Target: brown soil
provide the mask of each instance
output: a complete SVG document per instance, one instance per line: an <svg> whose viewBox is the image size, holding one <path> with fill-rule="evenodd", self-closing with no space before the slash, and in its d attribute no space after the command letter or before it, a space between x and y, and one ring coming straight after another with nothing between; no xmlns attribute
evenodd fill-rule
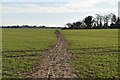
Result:
<svg viewBox="0 0 120 80"><path fill-rule="evenodd" d="M67 48L67 42L64 36L57 30L55 33L56 33L58 40L56 45L47 52L49 53L45 55L43 60L39 62L39 64L34 69L33 68L34 72L32 71L24 74L26 78L74 78L77 76L73 73L73 69L72 66L68 63L70 63L70 54L68 54L66 50Z"/></svg>

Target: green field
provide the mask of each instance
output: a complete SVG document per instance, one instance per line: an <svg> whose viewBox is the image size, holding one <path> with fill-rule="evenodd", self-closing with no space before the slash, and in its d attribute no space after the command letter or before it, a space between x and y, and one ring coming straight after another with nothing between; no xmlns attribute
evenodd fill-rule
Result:
<svg viewBox="0 0 120 80"><path fill-rule="evenodd" d="M117 73L118 67L118 30L116 29L96 29L94 30L61 30L61 33L67 38L68 42L68 52L73 55L73 59L71 59L71 63L75 69L75 71L74 71L78 76L80 78L118 78L118 71ZM47 54L43 51L35 52L34 51L40 50L44 50L49 48L53 45L55 44L57 39L55 33L54 35L55 30L51 29L2 29L2 36L3 36L2 40L3 50L1 51L5 52L1 55L3 55L2 59L3 67L2 72L3 70L3 78L18 78L23 77L22 73L32 70L32 68L36 66L36 63L40 61L42 59L41 55ZM20 51L33 51L31 52L19 52ZM14 52L14 51L18 51L18 52Z"/></svg>
<svg viewBox="0 0 120 80"><path fill-rule="evenodd" d="M2 62L3 66L2 72L3 70L3 78L13 78L24 77L20 74L31 70L32 70L32 69L36 64L38 61L42 59L41 56L42 55L46 53L41 51L37 52L10 52L13 51L19 51L34 50L32 51L38 50L42 50L50 48L50 47L56 43L56 35L54 34L55 30L41 29L3 29L2 32L3 39L2 37L3 50L1 51L5 52L3 54L3 58Z"/></svg>
<svg viewBox="0 0 120 80"><path fill-rule="evenodd" d="M118 30L116 29L96 29L94 30L61 30L62 34L64 34L68 41L69 46L68 47L68 51L74 55L73 60L71 62L72 65L74 66L75 70L74 72L78 75L79 78L118 78L118 71L117 73L118 67Z"/></svg>
<svg viewBox="0 0 120 80"><path fill-rule="evenodd" d="M3 29L2 32L3 40L2 44L3 42L2 50L5 51L12 51L27 50L39 50L48 49L56 40L56 35L54 33L55 30L39 29Z"/></svg>

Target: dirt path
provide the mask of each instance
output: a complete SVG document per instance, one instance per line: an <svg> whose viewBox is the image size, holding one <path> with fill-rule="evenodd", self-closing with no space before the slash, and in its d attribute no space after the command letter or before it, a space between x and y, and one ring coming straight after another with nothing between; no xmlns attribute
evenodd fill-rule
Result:
<svg viewBox="0 0 120 80"><path fill-rule="evenodd" d="M35 71L27 74L26 77L29 78L75 78L76 76L73 72L73 68L72 68L70 64L69 66L70 57L69 53L68 55L66 50L67 48L67 42L63 35L58 31L54 32L56 33L58 39L57 43L53 48L49 50L47 55L45 55L44 59L41 61L35 69Z"/></svg>

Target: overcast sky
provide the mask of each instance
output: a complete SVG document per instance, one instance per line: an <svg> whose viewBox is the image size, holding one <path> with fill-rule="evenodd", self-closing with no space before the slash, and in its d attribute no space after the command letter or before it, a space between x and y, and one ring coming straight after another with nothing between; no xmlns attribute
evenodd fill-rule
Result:
<svg viewBox="0 0 120 80"><path fill-rule="evenodd" d="M96 14L100 14L105 15L103 14L113 13L117 15L118 15L118 1L120 0L0 0L2 1L2 5L0 7L0 15L2 14L1 18L2 16L2 23L0 23L0 25L40 25L55 26L59 27L64 25L69 22L74 22L80 20L81 20L87 16L90 15L94 16Z"/></svg>

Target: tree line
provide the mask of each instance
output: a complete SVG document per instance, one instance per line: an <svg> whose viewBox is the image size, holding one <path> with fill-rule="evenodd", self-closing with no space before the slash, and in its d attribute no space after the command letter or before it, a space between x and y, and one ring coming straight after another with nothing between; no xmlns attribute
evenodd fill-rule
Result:
<svg viewBox="0 0 120 80"><path fill-rule="evenodd" d="M47 27L43 25L44 26L39 26L33 25L35 26L25 25L20 25L22 26L18 25L14 25L10 26L2 26L2 28L43 28Z"/></svg>
<svg viewBox="0 0 120 80"><path fill-rule="evenodd" d="M103 16L99 14L96 14L96 17L90 16L85 17L82 21L78 21L73 23L67 23L65 28L63 29L107 29L112 28L112 29L116 28L114 29L118 28L116 29L120 28L120 18L115 15L116 14L111 13Z"/></svg>
<svg viewBox="0 0 120 80"><path fill-rule="evenodd" d="M2 26L2 28L34 28L47 29L61 29L63 27L49 27L42 25L44 26L39 26L33 25L35 26L25 25L21 25L23 26L17 25L13 25L11 26Z"/></svg>

